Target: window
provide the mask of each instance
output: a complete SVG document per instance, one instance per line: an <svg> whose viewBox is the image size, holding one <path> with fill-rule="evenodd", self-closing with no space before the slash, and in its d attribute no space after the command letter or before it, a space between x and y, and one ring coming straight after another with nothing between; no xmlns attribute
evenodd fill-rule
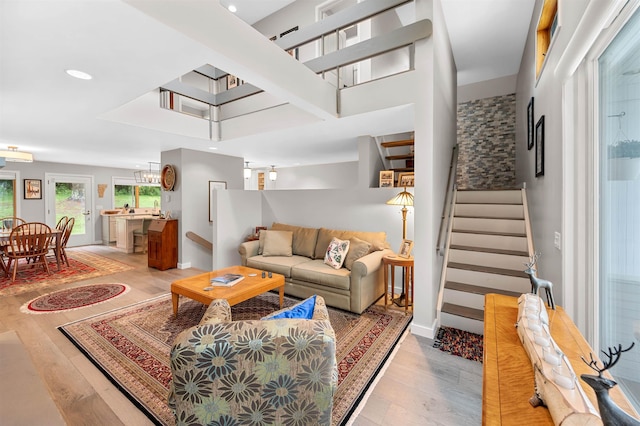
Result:
<svg viewBox="0 0 640 426"><path fill-rule="evenodd" d="M557 0L544 0L544 2L537 28L536 47L536 77L538 77L541 71L547 54L550 48L552 39L558 28L558 13Z"/></svg>
<svg viewBox="0 0 640 426"><path fill-rule="evenodd" d="M147 185L136 183L134 179L114 178L114 208L121 208L127 205L131 208L160 208L161 204L161 188L159 184L151 185Z"/></svg>
<svg viewBox="0 0 640 426"><path fill-rule="evenodd" d="M17 211L17 203L16 196L19 192L17 188L17 184L18 178L15 173L9 172L0 172L0 217L19 216L19 211Z"/></svg>
<svg viewBox="0 0 640 426"><path fill-rule="evenodd" d="M599 129L600 186L599 287L599 345L602 350L621 344L625 349L633 342L637 343L634 349L623 354L618 363L610 371L636 409L640 409L640 327L640 56L636 54L640 49L640 10L636 12L598 59L599 78Z"/></svg>

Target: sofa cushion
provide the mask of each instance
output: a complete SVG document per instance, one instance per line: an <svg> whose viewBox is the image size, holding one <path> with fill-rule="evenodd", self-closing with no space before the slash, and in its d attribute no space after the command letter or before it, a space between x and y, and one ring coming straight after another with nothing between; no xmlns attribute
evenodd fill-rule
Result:
<svg viewBox="0 0 640 426"><path fill-rule="evenodd" d="M341 240L334 237L328 247L326 251L324 259L324 263L336 269L341 268L346 258L347 254L349 250L350 240Z"/></svg>
<svg viewBox="0 0 640 426"><path fill-rule="evenodd" d="M272 230L284 230L293 232L292 252L295 255L305 256L310 258L314 258L316 242L317 242L318 230L317 228L312 228L276 223L272 223Z"/></svg>
<svg viewBox="0 0 640 426"><path fill-rule="evenodd" d="M350 245L346 258L344 262L344 266L349 270L351 270L355 261L369 253L371 246L372 245L368 242L355 237L349 239Z"/></svg>
<svg viewBox="0 0 640 426"><path fill-rule="evenodd" d="M266 230L268 231L263 231L265 235L264 241L263 256L267 257L270 256L292 256L292 243L293 233L290 231L286 231Z"/></svg>
<svg viewBox="0 0 640 426"><path fill-rule="evenodd" d="M262 255L254 256L247 259L247 266L252 268L269 271L283 275L288 278L291 278L291 269L295 266L310 261L309 258L301 256L293 256L289 257L281 256L274 256L266 257Z"/></svg>
<svg viewBox="0 0 640 426"><path fill-rule="evenodd" d="M343 240L347 240L355 237L368 242L371 244L370 252L381 250L390 247L386 239L386 232L380 232L349 231L337 230L333 230L324 228L320 228L318 235L315 251L315 259L323 259L327 248L331 241L335 237Z"/></svg>
<svg viewBox="0 0 640 426"><path fill-rule="evenodd" d="M291 268L291 278L295 280L310 282L316 284L339 289L346 290L350 290L350 278L351 272L345 268L335 269L328 265L326 265L322 259L318 259L298 264Z"/></svg>

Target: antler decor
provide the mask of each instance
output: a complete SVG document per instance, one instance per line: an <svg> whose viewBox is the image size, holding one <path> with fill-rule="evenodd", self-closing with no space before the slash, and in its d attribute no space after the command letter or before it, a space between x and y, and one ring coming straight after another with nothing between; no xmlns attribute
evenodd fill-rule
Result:
<svg viewBox="0 0 640 426"><path fill-rule="evenodd" d="M603 377L603 372L613 367L619 360L622 354L634 348L635 342L634 342L626 349L622 349L621 343L615 348L608 347L608 352L602 351L603 355L607 357L607 361L602 361L602 367L599 367L597 362L590 352L590 361L588 361L582 356L582 361L599 374L597 376L593 375L582 374L581 378L594 389L597 398L599 411L604 425L609 426L619 425L624 426L635 426L640 425L640 421L623 411L609 396L609 390L618 384L613 380Z"/></svg>
<svg viewBox="0 0 640 426"><path fill-rule="evenodd" d="M532 285L531 293L538 295L540 289L544 289L546 294L547 302L550 307L555 310L555 304L552 292L553 286L552 282L547 280L541 279L536 276L536 270L534 267L541 254L539 252L535 252L534 254L530 256L530 262L523 264L528 267L524 272L529 275L530 281Z"/></svg>

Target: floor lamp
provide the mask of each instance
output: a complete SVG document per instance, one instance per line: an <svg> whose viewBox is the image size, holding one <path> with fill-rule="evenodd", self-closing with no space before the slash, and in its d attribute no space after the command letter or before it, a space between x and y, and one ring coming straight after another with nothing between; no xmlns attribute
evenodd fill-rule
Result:
<svg viewBox="0 0 640 426"><path fill-rule="evenodd" d="M407 206L414 206L414 195L407 191L405 186L403 191L399 193L394 197L386 202L386 204L391 205L402 205L401 213L402 211L402 237L404 241L406 238L406 217L408 211ZM403 273L403 291L398 298L394 302L399 306L403 306L406 300L406 296L404 293L405 284L404 282L405 276Z"/></svg>

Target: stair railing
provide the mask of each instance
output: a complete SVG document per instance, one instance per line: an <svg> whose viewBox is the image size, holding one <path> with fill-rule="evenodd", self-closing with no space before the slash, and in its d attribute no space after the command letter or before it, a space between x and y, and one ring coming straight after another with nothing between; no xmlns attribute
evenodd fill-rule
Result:
<svg viewBox="0 0 640 426"><path fill-rule="evenodd" d="M529 256L533 256L535 252L533 241L532 230L530 221L527 196L526 195L526 189L522 187L521 192L525 225L527 240L527 244Z"/></svg>
<svg viewBox="0 0 640 426"><path fill-rule="evenodd" d="M438 239L436 248L438 253L443 256L445 247L445 239L450 218L450 212L453 208L454 203L453 196L456 188L457 168L459 148L457 144L453 148L452 153L448 178L447 189L444 202Z"/></svg>
<svg viewBox="0 0 640 426"><path fill-rule="evenodd" d="M444 249L442 250L443 256L443 260L440 281L438 296L436 318L438 326L440 323L440 318L442 307L444 300L444 295L449 254L449 249L453 226L454 213L454 209L453 207L449 209L449 214L446 228L446 232L443 245ZM457 197L457 189L453 190L451 205L455 205Z"/></svg>
<svg viewBox="0 0 640 426"><path fill-rule="evenodd" d="M198 244L204 248L212 252L213 252L213 244L204 238L193 232L189 231L186 233L186 237L191 240Z"/></svg>
<svg viewBox="0 0 640 426"><path fill-rule="evenodd" d="M456 202L457 196L456 182L457 176L457 168L459 149L457 143L453 148L448 179L447 188L437 244L436 248L439 254L443 256L443 260L440 281L438 296L436 318L437 324L440 324L440 319L444 296L449 249L453 225L453 220L455 211L454 207Z"/></svg>

